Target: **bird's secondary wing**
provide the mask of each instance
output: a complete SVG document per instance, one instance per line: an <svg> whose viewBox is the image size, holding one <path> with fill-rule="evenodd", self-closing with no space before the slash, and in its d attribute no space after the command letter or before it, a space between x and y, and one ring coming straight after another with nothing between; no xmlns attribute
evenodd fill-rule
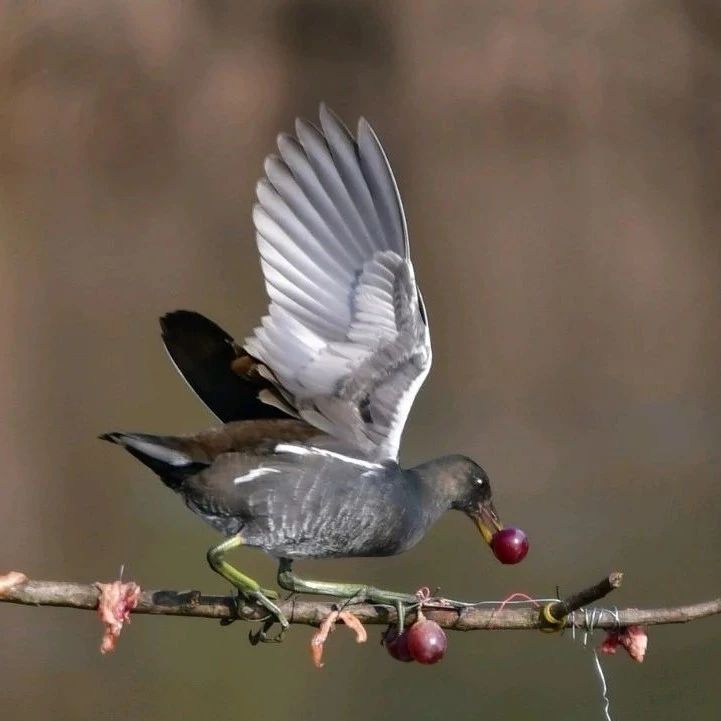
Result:
<svg viewBox="0 0 721 721"><path fill-rule="evenodd" d="M397 457L401 434L413 400L431 366L431 348L427 321L410 260L405 219L395 180L377 136L365 119L360 119L356 139L324 105L320 109L320 129L301 119L296 122L297 139L283 134L278 139L279 156L270 156L265 163L266 177L259 182L253 215L266 286L270 301L269 312L245 343L246 350L265 365L278 393L275 398L265 397L342 442L350 444L367 457L378 460Z"/></svg>

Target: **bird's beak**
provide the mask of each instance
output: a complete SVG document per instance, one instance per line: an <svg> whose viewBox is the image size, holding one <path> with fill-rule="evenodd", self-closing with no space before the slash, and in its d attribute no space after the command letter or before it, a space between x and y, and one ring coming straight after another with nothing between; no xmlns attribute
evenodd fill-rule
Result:
<svg viewBox="0 0 721 721"><path fill-rule="evenodd" d="M489 500L481 503L475 511L471 512L471 517L478 528L486 543L490 545L494 535L503 528L492 502Z"/></svg>

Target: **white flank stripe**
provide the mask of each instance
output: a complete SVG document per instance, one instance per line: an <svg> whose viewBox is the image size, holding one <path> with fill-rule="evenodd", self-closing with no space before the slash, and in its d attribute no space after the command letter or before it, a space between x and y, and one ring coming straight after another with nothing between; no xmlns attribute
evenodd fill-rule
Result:
<svg viewBox="0 0 721 721"><path fill-rule="evenodd" d="M264 468L262 467L253 469L246 473L234 479L234 484L238 484L250 481L267 474L276 473L280 473L280 469L270 468Z"/></svg>
<svg viewBox="0 0 721 721"><path fill-rule="evenodd" d="M380 464L363 460L356 457L349 456L336 452L311 446L308 447L282 443L277 445L274 450L276 452L284 452L299 455L316 455L341 460L363 468L372 469L379 469L384 467Z"/></svg>

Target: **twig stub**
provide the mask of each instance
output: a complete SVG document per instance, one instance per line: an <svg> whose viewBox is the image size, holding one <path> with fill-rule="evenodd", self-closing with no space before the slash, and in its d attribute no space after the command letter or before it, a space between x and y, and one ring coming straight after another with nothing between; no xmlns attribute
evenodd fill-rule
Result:
<svg viewBox="0 0 721 721"><path fill-rule="evenodd" d="M590 587L570 596L563 600L550 603L543 607L538 617L543 629L562 628L566 626L566 618L575 611L599 600L621 586L623 577L622 572L614 571L598 583Z"/></svg>

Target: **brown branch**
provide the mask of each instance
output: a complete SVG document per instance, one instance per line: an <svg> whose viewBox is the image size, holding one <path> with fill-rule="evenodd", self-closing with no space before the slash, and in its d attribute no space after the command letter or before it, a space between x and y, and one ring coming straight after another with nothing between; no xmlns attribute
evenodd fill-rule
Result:
<svg viewBox="0 0 721 721"><path fill-rule="evenodd" d="M236 609L235 597L230 596L208 596L196 591L162 591L142 591L133 613L210 618L228 621L234 619L256 621L263 619L267 612L257 607L248 605ZM523 630L548 628L549 624L535 607L514 608L500 604L496 607L478 606L447 606L432 602L424 610L425 615L447 629L467 631L474 630ZM94 610L98 606L99 590L95 585L52 581L21 580L13 584L0 585L0 602L37 606L52 606ZM721 598L707 602L667 608L647 609L626 608L613 612L595 613L594 628L611 629L619 626L683 623L721 613ZM598 600L620 585L620 574L612 574L601 582L562 601L548 604L552 618L563 619L562 626L583 628L585 621L580 613L570 617L571 612ZM280 603L280 607L291 623L318 626L334 608L333 602L301 599L297 597ZM364 624L390 624L396 621L395 608L365 604L352 605L352 613Z"/></svg>
<svg viewBox="0 0 721 721"><path fill-rule="evenodd" d="M575 611L580 609L604 597L614 590L620 587L622 582L623 576L622 572L614 571L606 578L593 586L576 593L561 601L548 604L548 612L553 618L561 620L565 618Z"/></svg>

